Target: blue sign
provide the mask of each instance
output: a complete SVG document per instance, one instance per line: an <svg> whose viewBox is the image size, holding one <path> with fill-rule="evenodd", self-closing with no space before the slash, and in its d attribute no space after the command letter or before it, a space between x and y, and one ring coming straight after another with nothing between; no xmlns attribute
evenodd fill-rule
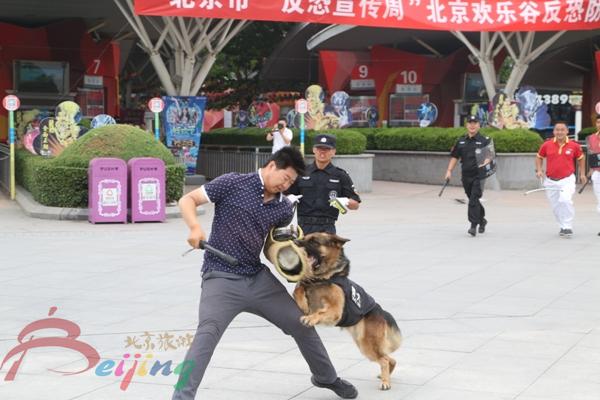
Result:
<svg viewBox="0 0 600 400"><path fill-rule="evenodd" d="M206 97L190 96L191 97L173 96L165 96L163 99L165 103L165 107L163 111L163 121L167 146L178 159L186 165L186 174L195 174L198 153L201 140L201 136L203 119L206 103Z"/></svg>
<svg viewBox="0 0 600 400"><path fill-rule="evenodd" d="M421 103L417 111L417 117L419 121L419 127L426 127L432 124L437 120L438 114L438 110L435 104L427 102L428 103Z"/></svg>
<svg viewBox="0 0 600 400"><path fill-rule="evenodd" d="M379 117L378 111L376 107L374 106L370 106L365 112L369 127L376 127Z"/></svg>
<svg viewBox="0 0 600 400"><path fill-rule="evenodd" d="M241 129L245 129L249 124L249 117L247 112L243 110L240 110L237 115L237 126Z"/></svg>
<svg viewBox="0 0 600 400"><path fill-rule="evenodd" d="M112 116L105 114L99 114L94 117L91 122L91 128L94 129L103 126L107 125L116 124L116 122Z"/></svg>

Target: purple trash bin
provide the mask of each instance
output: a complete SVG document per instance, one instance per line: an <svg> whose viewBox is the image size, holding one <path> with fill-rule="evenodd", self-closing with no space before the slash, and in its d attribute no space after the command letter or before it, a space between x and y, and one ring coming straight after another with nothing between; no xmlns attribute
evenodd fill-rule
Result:
<svg viewBox="0 0 600 400"><path fill-rule="evenodd" d="M124 160L114 158L96 158L90 161L88 169L88 220L92 223L110 223L112 222L127 223L127 187L128 183L127 176L127 166Z"/></svg>
<svg viewBox="0 0 600 400"><path fill-rule="evenodd" d="M131 208L131 222L164 222L166 218L166 179L165 164L161 159L145 157L130 159L128 163L129 171L129 176Z"/></svg>

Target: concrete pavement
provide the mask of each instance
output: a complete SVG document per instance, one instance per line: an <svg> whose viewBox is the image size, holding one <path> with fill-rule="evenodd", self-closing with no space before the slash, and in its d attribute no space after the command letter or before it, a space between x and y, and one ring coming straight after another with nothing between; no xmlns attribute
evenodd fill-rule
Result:
<svg viewBox="0 0 600 400"><path fill-rule="evenodd" d="M397 320L406 340L395 354L398 363L390 392L377 391L377 366L363 358L347 333L335 328L319 328L319 332L340 375L357 385L361 399L453 400L587 400L600 398L600 236L600 221L591 189L575 197L576 213L573 239L562 239L543 193L527 196L511 191L487 191L488 232L475 238L467 237L466 206L454 200L464 198L460 188L451 187L438 199L439 187L374 181L373 192L364 195L361 209L343 216L338 224L339 234L351 239L345 247L352 264L352 278L366 288ZM13 381L5 381L9 368L22 357L22 352L7 360L0 371L0 400L62 400L169 399L178 377L171 371L179 364L195 326L200 288L201 251L182 258L187 232L181 219L171 219L162 224L93 225L83 221L54 221L28 218L17 205L0 196L0 362L18 343L17 336L29 323L47 318L61 318L74 323L82 330L77 340L96 350L110 373L102 377L96 367L80 374L64 375L48 369L71 372L85 369L87 364L79 352L57 346L28 349ZM267 322L247 313L235 318L215 352L197 399L283 400L288 399L336 399L331 392L311 386L309 371L292 340ZM146 360L149 371L155 361L173 361L170 375L134 375L129 386L123 384L134 355L125 360L119 377L118 365L126 354L136 353ZM24 341L65 336L65 323L50 319L39 323L55 329L27 330ZM206 207L206 214L199 217L206 228L212 219L213 207ZM52 306L58 307L52 316L47 316Z"/></svg>

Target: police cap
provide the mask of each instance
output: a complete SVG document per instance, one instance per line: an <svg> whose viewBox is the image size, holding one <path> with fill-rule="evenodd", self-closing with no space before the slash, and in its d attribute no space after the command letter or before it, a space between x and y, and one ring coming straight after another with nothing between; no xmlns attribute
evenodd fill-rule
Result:
<svg viewBox="0 0 600 400"><path fill-rule="evenodd" d="M320 134L316 136L315 137L313 146L316 147L336 148L336 137L332 135L326 134Z"/></svg>
<svg viewBox="0 0 600 400"><path fill-rule="evenodd" d="M475 122L479 123L480 122L478 118L476 117L478 116L473 115L469 115L467 118L466 122L468 123Z"/></svg>

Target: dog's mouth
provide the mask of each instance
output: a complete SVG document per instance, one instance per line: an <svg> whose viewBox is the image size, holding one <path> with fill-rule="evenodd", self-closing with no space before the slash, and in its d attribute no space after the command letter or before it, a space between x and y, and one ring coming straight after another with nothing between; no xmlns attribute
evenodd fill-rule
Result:
<svg viewBox="0 0 600 400"><path fill-rule="evenodd" d="M318 249L315 249L310 247L306 247L305 249L307 256L308 261L312 270L314 274L319 274L321 267L321 266L323 259L322 255L318 252Z"/></svg>
<svg viewBox="0 0 600 400"><path fill-rule="evenodd" d="M313 270L317 270L320 266L320 261L318 258L311 255L309 255L308 258L310 265Z"/></svg>
<svg viewBox="0 0 600 400"><path fill-rule="evenodd" d="M317 251L319 250L310 245L312 244L299 240L295 241L295 243L306 252L307 260L312 270L315 271L319 270L322 260L322 255Z"/></svg>

